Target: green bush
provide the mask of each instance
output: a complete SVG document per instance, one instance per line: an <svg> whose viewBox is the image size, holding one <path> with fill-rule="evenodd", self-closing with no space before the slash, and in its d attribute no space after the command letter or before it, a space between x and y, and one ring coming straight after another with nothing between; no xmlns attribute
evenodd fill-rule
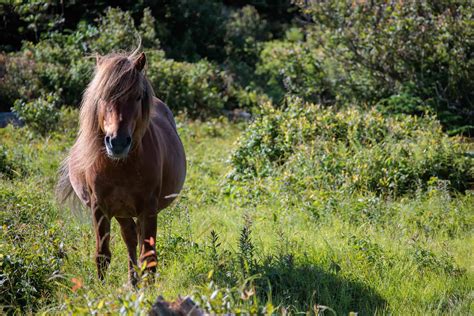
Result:
<svg viewBox="0 0 474 316"><path fill-rule="evenodd" d="M421 99L410 94L411 93L402 92L402 93L390 96L390 97L380 100L377 105L378 109L382 112L389 114L403 114L401 113L410 114L422 115L429 113L429 108Z"/></svg>
<svg viewBox="0 0 474 316"><path fill-rule="evenodd" d="M29 57L31 54L25 52L24 54L18 54L2 55L0 61L3 72L2 80L0 80L0 111L8 111L14 103L14 101L20 98L25 99L32 99L38 97L41 91L41 82L36 74L36 63L33 59Z"/></svg>
<svg viewBox="0 0 474 316"><path fill-rule="evenodd" d="M312 17L316 31L309 34L313 41L320 42L326 56L339 63L339 72L340 92L348 89L346 97L375 104L380 100L403 92L420 99L432 108L442 123L451 130L460 132L472 130L474 118L474 78L472 53L473 47L472 6L466 4L462 1L396 1L388 3L341 1L298 1L302 9Z"/></svg>
<svg viewBox="0 0 474 316"><path fill-rule="evenodd" d="M264 82L264 90L278 103L287 94L299 96L310 102L325 104L334 100L333 91L323 64L322 56L316 53L313 48L306 43L302 42L278 41L273 41L265 44L260 56L260 60L257 66L256 73L261 76ZM296 36L290 32L289 36Z"/></svg>
<svg viewBox="0 0 474 316"><path fill-rule="evenodd" d="M252 58L254 64L258 55L261 42L262 42L269 37L267 30L267 24L266 20L261 18L257 10L253 6L247 5L231 14L226 25L226 33L224 39L226 44L225 49L228 57L239 59L252 63L248 58Z"/></svg>
<svg viewBox="0 0 474 316"><path fill-rule="evenodd" d="M168 59L164 59L162 53L155 53L148 56L149 64L147 74L150 79L156 95L166 103L174 110L179 111L179 110L186 111L193 117L204 117L208 115L218 115L224 107L226 100L225 90L226 90L224 73L218 67L211 63L204 60L196 63L179 62Z"/></svg>
<svg viewBox="0 0 474 316"><path fill-rule="evenodd" d="M47 93L58 93L62 101L69 105L79 105L83 92L91 78L95 60L90 56L96 53L104 54L116 51L128 51L138 46L140 33L145 48L155 49L159 47L159 41L153 37L154 20L149 11L145 9L141 25L137 29L129 12L125 12L118 9L109 8L97 22L97 26L82 22L78 24L77 28L74 32L68 33L53 32L37 43L25 42L21 53L10 54L5 57L5 79L0 82L0 88L2 100L9 104L15 99L20 98L27 100L31 100Z"/></svg>
<svg viewBox="0 0 474 316"><path fill-rule="evenodd" d="M248 84L254 80L254 76L255 66L264 41L271 37L268 31L267 21L261 17L255 7L248 5L231 13L226 23L225 27L224 46L226 54L226 63L229 68L236 76L236 81Z"/></svg>
<svg viewBox="0 0 474 316"><path fill-rule="evenodd" d="M0 111L7 111L9 107L14 101L20 97L18 90L12 82L17 77L11 75L13 74L8 75L7 69L7 65L8 57L7 55L0 54L0 73L2 77L2 80L0 80Z"/></svg>
<svg viewBox="0 0 474 316"><path fill-rule="evenodd" d="M54 94L49 94L29 102L21 100L16 100L12 109L25 124L34 131L44 136L49 132L55 130L60 117L57 107L58 103L58 96Z"/></svg>
<svg viewBox="0 0 474 316"><path fill-rule="evenodd" d="M36 44L26 43L23 48L34 61L34 76L38 78L41 83L40 88L48 92L61 90L61 97L66 104L79 104L84 90L91 77L95 59L89 55L97 54L105 54L120 51L129 51L136 48L140 42L139 37L143 38L143 47L153 49L159 48L159 41L154 38L154 19L149 10L144 10L142 21L139 27L136 27L130 12L124 11L118 8L108 8L103 15L97 20L97 24L93 25L82 22L78 24L76 31L69 34L65 33L53 32Z"/></svg>
<svg viewBox="0 0 474 316"><path fill-rule="evenodd" d="M256 98L231 82L230 78L216 65L203 59L196 63L180 62L165 58L163 51L159 49L159 44L154 27L155 21L149 10L144 11L141 24L136 28L131 14L114 8L109 8L96 26L80 22L76 31L69 34L55 32L36 44L25 43L22 53L5 56L6 79L0 83L0 90L5 92L1 96L7 103L14 99L23 99L28 101L19 101L14 107L20 115L21 108L26 108L29 114L21 112L27 125L36 120L34 128L44 134L50 122L56 120L56 116L52 116L42 123L38 122L39 117L47 112L47 107L41 99L42 95L56 93L66 105L79 105L84 90L91 77L95 59L87 56L96 53L104 54L116 51L128 51L137 47L140 34L148 57L147 73L158 96L174 110L183 110L195 117L220 114L224 107L235 107L235 103L242 99L247 105L256 103ZM39 97L39 101L31 101ZM35 110L33 115L33 108L45 111Z"/></svg>
<svg viewBox="0 0 474 316"><path fill-rule="evenodd" d="M90 41L90 51L105 54L115 51L127 51L137 47L139 43L139 38L143 38L142 42L144 48L155 49L159 49L159 40L155 38L154 26L155 21L148 8L143 11L143 16L140 26L136 27L130 12L122 10L118 8L108 8L103 16L98 20L97 31L97 36Z"/></svg>
<svg viewBox="0 0 474 316"><path fill-rule="evenodd" d="M348 192L363 192L374 191L380 194L400 195L421 188L427 188L429 182L434 178L448 181L450 189L465 190L474 176L474 161L464 155L466 148L457 138L450 138L443 133L440 124L431 117L420 118L406 115L387 118L375 110L365 112L356 108L351 108L338 112L333 109L325 109L318 105L304 103L299 99L288 99L286 109L277 109L268 104L264 105L256 120L246 131L232 157L233 171L230 175L231 179L242 180L279 174L289 186L305 190L316 189L342 190Z"/></svg>
<svg viewBox="0 0 474 316"><path fill-rule="evenodd" d="M64 18L60 12L61 8L53 1L44 0L46 1L29 1L7 2L2 3L8 13L8 7L7 9L8 4L12 6L11 10L16 14L19 21L14 21L22 25L18 28L18 32L23 36L28 35L28 33L33 33L35 39L38 40L42 32L48 32L54 30L64 22ZM9 12L11 14L5 15L6 24L13 21L8 21L12 14ZM63 5L63 14L64 12L64 3ZM26 25L25 28L22 24Z"/></svg>

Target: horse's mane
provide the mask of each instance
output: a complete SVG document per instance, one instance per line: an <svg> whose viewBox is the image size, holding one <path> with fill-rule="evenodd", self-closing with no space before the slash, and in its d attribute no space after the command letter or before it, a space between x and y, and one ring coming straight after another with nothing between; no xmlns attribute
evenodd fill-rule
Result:
<svg viewBox="0 0 474 316"><path fill-rule="evenodd" d="M98 57L94 76L84 93L81 105L78 136L72 149L75 153L74 158L70 155L66 158L61 169L60 181L58 185L58 195L60 200L65 200L72 192L60 194L60 191L71 190L64 188L67 184L60 184L69 180L68 169L73 167L75 172L84 174L85 170L92 168L101 155L105 153L101 126L100 99L109 102L122 98L126 95L142 93L142 117L138 119L133 137L134 146L140 146L140 141L150 124L150 113L153 102L154 93L150 83L142 71L136 70L136 63L141 56L137 50L130 54L116 53Z"/></svg>
<svg viewBox="0 0 474 316"><path fill-rule="evenodd" d="M78 137L73 149L82 152L80 156L80 162L75 162L74 166L84 170L92 166L99 156L104 153L103 138L104 136L101 129L101 113L99 113L99 102L102 100L110 102L129 94L136 94L143 91L142 104L142 116L137 122L137 126L133 136L135 145L139 145L141 139L149 124L150 110L153 100L154 92L149 82L143 74L135 68L135 63L140 55L135 52L130 55L124 54L111 54L98 58L97 66L94 77L88 86L84 94L81 106L80 117L80 125Z"/></svg>

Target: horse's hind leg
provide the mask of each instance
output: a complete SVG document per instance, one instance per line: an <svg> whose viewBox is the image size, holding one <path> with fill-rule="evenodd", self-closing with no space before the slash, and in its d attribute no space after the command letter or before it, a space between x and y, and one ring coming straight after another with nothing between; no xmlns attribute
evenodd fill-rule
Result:
<svg viewBox="0 0 474 316"><path fill-rule="evenodd" d="M129 259L128 269L129 273L129 280L131 284L135 286L137 282L137 277L135 267L137 264L137 231L135 221L131 218L116 218L119 223L121 227L121 231L122 237L126 245L128 253Z"/></svg>
<svg viewBox="0 0 474 316"><path fill-rule="evenodd" d="M93 210L93 219L94 229L96 233L96 262L99 280L104 280L106 270L110 263L111 258L111 254L109 246L110 242L110 220L103 213L98 207Z"/></svg>
<svg viewBox="0 0 474 316"><path fill-rule="evenodd" d="M139 216L138 220L140 244L140 261L142 264L145 260L149 268L148 270L155 273L156 269L157 259L155 247L157 227L157 215L153 216Z"/></svg>

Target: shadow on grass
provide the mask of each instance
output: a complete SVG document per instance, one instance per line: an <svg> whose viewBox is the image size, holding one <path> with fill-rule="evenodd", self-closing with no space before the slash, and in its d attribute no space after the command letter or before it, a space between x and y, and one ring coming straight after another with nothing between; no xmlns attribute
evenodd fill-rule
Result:
<svg viewBox="0 0 474 316"><path fill-rule="evenodd" d="M274 306L284 306L295 311L311 311L316 304L330 307L339 315L347 315L351 312L357 312L361 315L369 315L380 314L386 311L386 302L375 290L360 282L348 279L338 275L339 268L335 265L333 271L326 271L304 259L296 260L290 255L278 257L269 257L262 263L254 266L252 273L262 276L255 283L258 293L262 298L271 293L271 298Z"/></svg>

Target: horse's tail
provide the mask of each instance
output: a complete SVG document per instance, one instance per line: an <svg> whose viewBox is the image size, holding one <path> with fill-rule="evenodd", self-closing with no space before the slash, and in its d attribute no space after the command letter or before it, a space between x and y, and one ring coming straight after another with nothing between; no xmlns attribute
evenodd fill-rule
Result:
<svg viewBox="0 0 474 316"><path fill-rule="evenodd" d="M58 171L58 181L55 193L57 201L59 205L64 206L70 209L72 213L76 214L81 214L81 211L84 210L83 206L79 198L75 192L71 183L69 173L69 156L62 163Z"/></svg>
<svg viewBox="0 0 474 316"><path fill-rule="evenodd" d="M59 178L56 188L56 195L57 201L61 204L68 204L75 196L74 190L71 183L69 175L69 160L67 157L62 163L60 167L58 172Z"/></svg>

